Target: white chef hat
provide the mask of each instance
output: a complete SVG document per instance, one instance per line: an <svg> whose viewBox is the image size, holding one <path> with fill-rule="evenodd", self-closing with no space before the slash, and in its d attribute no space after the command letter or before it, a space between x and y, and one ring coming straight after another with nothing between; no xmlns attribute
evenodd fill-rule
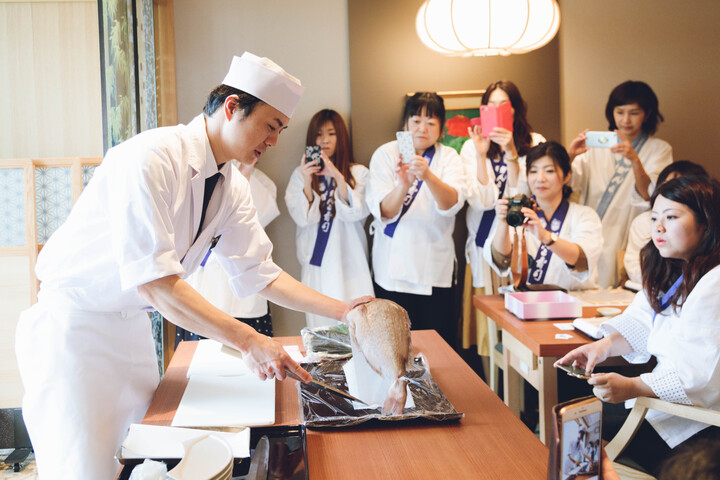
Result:
<svg viewBox="0 0 720 480"><path fill-rule="evenodd" d="M275 108L290 118L304 90L299 80L288 73L278 65L268 58L256 56L245 51L241 57L234 56L229 70L222 84L241 90L258 98Z"/></svg>

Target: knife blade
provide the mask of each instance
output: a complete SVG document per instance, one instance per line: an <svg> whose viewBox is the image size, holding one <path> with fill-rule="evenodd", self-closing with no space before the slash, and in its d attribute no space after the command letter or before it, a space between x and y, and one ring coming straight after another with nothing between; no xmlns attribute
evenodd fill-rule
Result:
<svg viewBox="0 0 720 480"><path fill-rule="evenodd" d="M317 387L331 392L353 401L358 402L364 405L369 406L369 404L355 397L349 393L313 379L312 381L306 384L312 385ZM288 377L298 381L303 382L301 378L286 368L285 372Z"/></svg>
<svg viewBox="0 0 720 480"><path fill-rule="evenodd" d="M267 475L269 455L269 442L268 438L265 434L259 440L252 457L248 473L246 480L267 480Z"/></svg>

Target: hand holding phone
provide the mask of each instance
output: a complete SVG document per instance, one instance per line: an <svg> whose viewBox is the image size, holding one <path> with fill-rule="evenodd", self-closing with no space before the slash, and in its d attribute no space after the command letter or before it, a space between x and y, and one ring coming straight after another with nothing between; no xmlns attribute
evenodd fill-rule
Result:
<svg viewBox="0 0 720 480"><path fill-rule="evenodd" d="M321 159L321 154L322 150L320 146L316 145L312 145L310 146L306 146L305 151L306 158L305 159L305 163L309 163L316 160L320 160L318 164L321 172L324 168L324 162L322 158Z"/></svg>
<svg viewBox="0 0 720 480"><path fill-rule="evenodd" d="M512 132L513 130L513 116L512 107L510 102L506 102L498 106L492 105L482 105L480 108L480 120L482 131L482 135L488 138L495 127L500 127Z"/></svg>
<svg viewBox="0 0 720 480"><path fill-rule="evenodd" d="M398 148L403 163L410 163L412 159L415 155L415 150L414 146L411 132L407 131L400 131L396 133Z"/></svg>
<svg viewBox="0 0 720 480"><path fill-rule="evenodd" d="M585 144L587 147L602 148L608 148L620 142L618 136L616 132L608 131L589 131L585 135L586 137Z"/></svg>
<svg viewBox="0 0 720 480"><path fill-rule="evenodd" d="M557 367L565 371L568 375L587 380L591 377L586 374L585 370L574 366L570 365L557 364Z"/></svg>

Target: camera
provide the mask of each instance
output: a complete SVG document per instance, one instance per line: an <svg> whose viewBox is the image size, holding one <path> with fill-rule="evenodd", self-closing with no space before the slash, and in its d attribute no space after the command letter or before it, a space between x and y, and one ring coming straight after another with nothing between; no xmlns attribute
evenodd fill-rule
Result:
<svg viewBox="0 0 720 480"><path fill-rule="evenodd" d="M523 224L525 217L521 210L523 207L534 208L534 203L530 198L523 194L517 194L509 199L508 207L509 207L506 217L507 224L512 227L517 227Z"/></svg>

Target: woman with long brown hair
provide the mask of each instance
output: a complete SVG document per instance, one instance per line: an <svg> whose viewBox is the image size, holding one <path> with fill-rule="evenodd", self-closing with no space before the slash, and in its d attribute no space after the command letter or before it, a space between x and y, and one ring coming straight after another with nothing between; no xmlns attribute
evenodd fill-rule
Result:
<svg viewBox="0 0 720 480"><path fill-rule="evenodd" d="M347 128L341 116L335 110L323 109L311 118L307 131L306 146L318 145L322 148L321 159L310 161L303 155L300 164L293 173L286 190L285 200L290 214L297 225L296 241L298 259L301 265L301 282L328 296L339 299L350 299L365 295L374 295L368 261L368 247L363 225L369 213L365 200L365 186L368 170L365 166L355 163ZM314 327L337 323L331 319L307 313L307 326Z"/></svg>
<svg viewBox="0 0 720 480"><path fill-rule="evenodd" d="M597 397L611 405L641 396L654 397L674 403L693 405L720 410L720 298L720 226L720 183L706 178L687 176L667 181L656 189L652 197L652 240L641 251L643 289L624 313L600 325L605 338L573 350L556 363L576 365L590 374L595 366L609 357L621 355L630 363L646 363L652 355L658 360L652 372L629 378L616 373L593 373L588 381ZM623 453L656 476L660 461L668 456L671 450L693 438L709 437L720 442L720 428L650 410L636 435ZM603 435L608 440L618 430L627 414L622 406L605 405Z"/></svg>

